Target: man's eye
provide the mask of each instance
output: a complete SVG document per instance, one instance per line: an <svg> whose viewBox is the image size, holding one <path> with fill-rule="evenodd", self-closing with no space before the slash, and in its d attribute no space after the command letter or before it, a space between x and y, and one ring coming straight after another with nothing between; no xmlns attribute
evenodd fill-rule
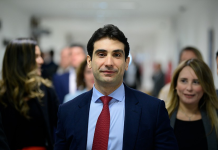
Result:
<svg viewBox="0 0 218 150"><path fill-rule="evenodd" d="M98 56L102 57L106 55L103 53L98 53Z"/></svg>
<svg viewBox="0 0 218 150"><path fill-rule="evenodd" d="M114 56L117 57L121 57L121 54L119 53L115 53Z"/></svg>

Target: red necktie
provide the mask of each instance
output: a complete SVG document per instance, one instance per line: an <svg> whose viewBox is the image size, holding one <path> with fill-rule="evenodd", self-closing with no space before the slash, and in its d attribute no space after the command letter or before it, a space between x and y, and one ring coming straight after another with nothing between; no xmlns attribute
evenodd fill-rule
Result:
<svg viewBox="0 0 218 150"><path fill-rule="evenodd" d="M93 143L92 150L107 150L108 144L109 133L110 123L110 116L109 107L108 105L112 97L107 96L104 96L100 97L100 99L103 103L103 108L100 115L99 116L96 125L94 137Z"/></svg>

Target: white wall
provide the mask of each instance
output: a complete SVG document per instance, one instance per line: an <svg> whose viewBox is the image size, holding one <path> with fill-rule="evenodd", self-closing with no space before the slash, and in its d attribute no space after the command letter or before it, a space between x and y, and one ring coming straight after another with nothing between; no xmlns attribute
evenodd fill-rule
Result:
<svg viewBox="0 0 218 150"><path fill-rule="evenodd" d="M212 20L212 27L214 31L214 50L213 57L214 55L213 59L214 57L213 62L214 66L213 67L213 73L215 84L217 90L218 88L218 78L217 71L216 73L217 67L215 57L216 57L216 53L218 50L218 41L217 43L218 37L218 11L217 7L218 5L218 1L217 1L213 3L212 4L212 14L211 12Z"/></svg>
<svg viewBox="0 0 218 150"><path fill-rule="evenodd" d="M12 5L9 4L4 1L0 1L0 19L2 24L2 28L0 30L0 71L2 68L2 61L4 54L5 48L2 42L5 37L5 39L9 39L11 40L20 37L29 37L29 23L30 15L23 12Z"/></svg>

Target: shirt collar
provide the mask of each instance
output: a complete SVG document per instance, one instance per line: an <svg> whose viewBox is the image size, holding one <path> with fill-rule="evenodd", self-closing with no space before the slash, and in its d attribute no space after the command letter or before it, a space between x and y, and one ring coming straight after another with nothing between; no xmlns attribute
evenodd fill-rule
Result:
<svg viewBox="0 0 218 150"><path fill-rule="evenodd" d="M123 83L119 86L121 87L118 87L115 91L108 95L109 96L116 100L121 102L122 100L123 102L123 97L125 96L125 92ZM98 100L99 100L100 97L105 96L95 88L95 85L93 85L93 90L92 101L95 102Z"/></svg>

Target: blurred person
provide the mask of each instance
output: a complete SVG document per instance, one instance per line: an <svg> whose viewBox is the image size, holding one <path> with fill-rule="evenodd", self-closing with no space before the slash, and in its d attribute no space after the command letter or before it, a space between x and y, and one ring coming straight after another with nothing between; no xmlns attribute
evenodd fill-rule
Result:
<svg viewBox="0 0 218 150"><path fill-rule="evenodd" d="M91 90L82 94L70 101L61 105L60 105L58 113L58 123L56 135L55 150L74 150L78 149L97 150L131 150L136 149L177 150L178 148L174 133L170 126L170 122L164 102L134 89L127 87L123 82L124 71L128 69L129 60L129 44L124 34L116 26L109 24L95 31L87 45L88 54L87 59L88 68L92 69L95 83Z"/></svg>
<svg viewBox="0 0 218 150"><path fill-rule="evenodd" d="M189 46L184 48L183 48L180 53L179 56L179 62L178 64L182 62L183 61L190 59L196 58L202 60L203 60L203 58L200 52L197 48ZM158 97L160 99L165 101L165 102L167 101L167 97L169 92L171 82L170 84L170 82L164 86L160 91Z"/></svg>
<svg viewBox="0 0 218 150"><path fill-rule="evenodd" d="M40 77L41 73L41 66L43 62L41 55L41 53L36 41L30 38L20 38L12 41L7 45L3 60L2 75L2 79L0 82L0 111L2 115L2 121L4 128L5 133L11 150L52 150L54 141L53 140L53 130L55 126L56 128L57 119L56 115L58 107L58 100L54 91L51 87L51 83L47 80Z"/></svg>
<svg viewBox="0 0 218 150"><path fill-rule="evenodd" d="M61 50L61 55L59 67L57 71L57 74L62 74L68 72L70 67L70 57L71 55L69 47L66 47Z"/></svg>
<svg viewBox="0 0 218 150"><path fill-rule="evenodd" d="M65 96L63 104L64 103L65 103L71 100L77 96L92 89L94 82L94 77L92 71L92 69L88 68L87 63L87 62L85 59L81 64L77 70L76 83L77 81L77 88L78 90L73 94L70 93Z"/></svg>
<svg viewBox="0 0 218 150"><path fill-rule="evenodd" d="M44 58L43 56L44 62L41 67L42 71L42 77L46 79L52 80L53 75L55 74L58 68L58 65L54 62L53 58L54 56L54 52L52 49L48 52L44 53Z"/></svg>
<svg viewBox="0 0 218 150"><path fill-rule="evenodd" d="M82 45L76 44L70 46L71 58L70 57L71 66L69 70L70 71L61 75L55 74L53 77L53 81L54 87L60 102L60 104L62 104L64 99L65 95L69 93L73 94L74 93L77 91L76 82L76 70L80 64L84 61L86 56L85 51Z"/></svg>
<svg viewBox="0 0 218 150"><path fill-rule="evenodd" d="M6 137L4 132L3 127L1 116L1 112L0 114L0 150L10 150L10 149L8 145Z"/></svg>
<svg viewBox="0 0 218 150"><path fill-rule="evenodd" d="M157 97L158 97L158 95L162 87L164 86L165 82L165 76L162 70L161 65L160 63L154 63L154 72L152 76L153 84L154 82L154 87L152 91L152 96Z"/></svg>
<svg viewBox="0 0 218 150"><path fill-rule="evenodd" d="M140 67L135 61L133 56L132 55L132 60L128 67L128 69L129 70L125 71L124 76L124 83L128 86L134 89L139 89L141 84L141 76Z"/></svg>
<svg viewBox="0 0 218 150"><path fill-rule="evenodd" d="M218 115L217 117L218 109L218 100L216 94L213 78L210 68L200 59L192 59L182 62L176 69L173 75L169 93L169 99L166 105L169 115L171 121L171 125L174 129L174 132L176 136L180 150L213 150L218 149L218 142L217 138L218 132Z"/></svg>

